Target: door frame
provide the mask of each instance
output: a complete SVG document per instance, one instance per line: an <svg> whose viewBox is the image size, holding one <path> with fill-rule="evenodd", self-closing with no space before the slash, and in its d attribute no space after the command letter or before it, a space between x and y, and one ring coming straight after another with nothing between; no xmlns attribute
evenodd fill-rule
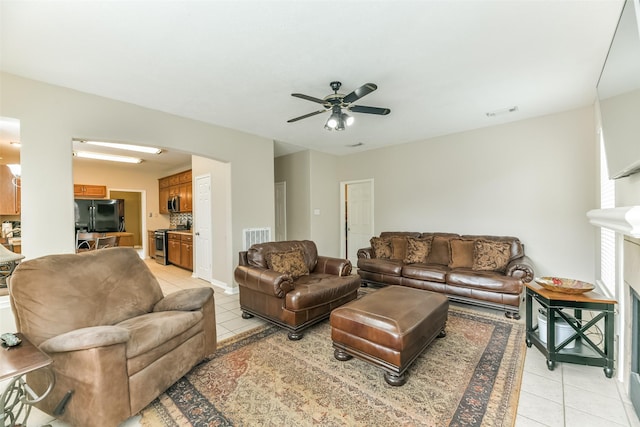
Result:
<svg viewBox="0 0 640 427"><path fill-rule="evenodd" d="M374 189L374 179L372 178L358 180L342 181L340 183L340 257L346 259L348 255L346 249L345 243L347 238L346 227L347 227L346 196L346 187L351 184L370 183L371 195L371 212L370 210L372 228L375 230L375 221L374 214L375 210Z"/></svg>
<svg viewBox="0 0 640 427"><path fill-rule="evenodd" d="M282 214L284 218L284 229L283 231L284 239L281 240L287 240L287 211L286 207L287 197L287 190L286 181L278 181L280 182L275 182L274 187L274 194L278 193L277 192L277 187L280 186L282 187L284 196L284 205L282 210ZM277 222L277 211L279 207L277 203L275 203L276 215L276 221L275 226L277 227L278 223ZM275 238L279 231L276 229L274 235Z"/></svg>

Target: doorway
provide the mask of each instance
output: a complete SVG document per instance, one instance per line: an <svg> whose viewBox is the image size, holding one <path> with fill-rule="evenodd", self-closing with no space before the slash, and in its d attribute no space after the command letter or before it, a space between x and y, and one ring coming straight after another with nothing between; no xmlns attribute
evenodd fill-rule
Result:
<svg viewBox="0 0 640 427"><path fill-rule="evenodd" d="M142 203L143 195L141 191L123 190L110 190L109 194L111 199L123 199L125 206L124 212L125 214L125 231L133 234L132 241L134 248L142 248L145 241L142 237L144 211L143 213Z"/></svg>
<svg viewBox="0 0 640 427"><path fill-rule="evenodd" d="M349 259L354 267L357 265L357 250L369 246L369 242L374 232L374 199L373 194L374 182L372 178L367 180L351 181L341 183L341 216L343 225L341 228L341 256Z"/></svg>

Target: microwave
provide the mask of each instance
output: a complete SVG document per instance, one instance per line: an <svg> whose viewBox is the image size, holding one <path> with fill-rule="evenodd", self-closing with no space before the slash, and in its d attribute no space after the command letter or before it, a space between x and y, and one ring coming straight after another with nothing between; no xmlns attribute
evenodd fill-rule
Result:
<svg viewBox="0 0 640 427"><path fill-rule="evenodd" d="M173 213L176 212L180 212L180 197L178 196L171 196L173 197L169 198L167 203L168 211Z"/></svg>

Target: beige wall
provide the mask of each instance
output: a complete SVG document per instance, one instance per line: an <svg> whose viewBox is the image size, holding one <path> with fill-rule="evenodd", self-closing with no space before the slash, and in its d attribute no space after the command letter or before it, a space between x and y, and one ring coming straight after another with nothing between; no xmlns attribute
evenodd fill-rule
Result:
<svg viewBox="0 0 640 427"><path fill-rule="evenodd" d="M375 178L375 233L386 230L443 231L471 234L515 235L526 245L526 253L534 260L537 275L556 275L594 281L594 229L587 221L586 212L596 207L597 180L596 145L593 108L577 110L382 149L368 151L339 158L337 182Z"/></svg>
<svg viewBox="0 0 640 427"><path fill-rule="evenodd" d="M22 145L21 160L23 170L22 187L22 200L23 250L27 258L53 253L69 253L74 251L72 148L71 139L76 138L94 138L152 145L194 154L230 163L231 224L227 234L231 244L229 258L235 260L242 245L242 229L253 227L257 223L274 227L273 172L273 141L234 130L223 128L120 102L2 73L0 77L0 116L20 119ZM232 284L232 274L223 281ZM44 242L40 237L45 235L49 237Z"/></svg>
<svg viewBox="0 0 640 427"><path fill-rule="evenodd" d="M309 173L310 179L310 237L316 244L320 255L339 257L341 248L339 244L341 219L339 202L340 194L339 182L335 178L337 174L338 157L332 155L316 152L310 152L310 169Z"/></svg>
<svg viewBox="0 0 640 427"><path fill-rule="evenodd" d="M287 239L294 240L311 239L310 210L311 191L310 178L310 151L304 151L288 155L279 157L274 160L274 182L286 182L286 207ZM327 176L327 180L335 180L334 176Z"/></svg>
<svg viewBox="0 0 640 427"><path fill-rule="evenodd" d="M536 275L559 275L594 282L595 230L587 221L586 212L597 206L597 146L593 108L589 107L543 117L339 157L306 151L280 157L275 160L275 181L287 181L287 213L288 235L290 239L310 239L318 241L323 253L339 255L339 182L374 178L375 182L375 234L385 230L446 231L467 234L515 235L526 245L526 252L536 264ZM313 215L315 209L320 209L321 216Z"/></svg>

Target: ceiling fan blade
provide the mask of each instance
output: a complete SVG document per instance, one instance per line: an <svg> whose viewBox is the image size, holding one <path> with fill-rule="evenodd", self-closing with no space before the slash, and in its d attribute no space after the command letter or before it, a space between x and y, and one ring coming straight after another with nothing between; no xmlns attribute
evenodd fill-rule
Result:
<svg viewBox="0 0 640 427"><path fill-rule="evenodd" d="M361 98L377 89L377 85L370 83L366 83L366 84L356 89L347 95L343 98L343 102L348 104L353 102Z"/></svg>
<svg viewBox="0 0 640 427"><path fill-rule="evenodd" d="M386 108L373 107L365 106L360 106L356 105L348 108L350 111L360 113L364 113L382 115L386 115L390 113L390 109Z"/></svg>
<svg viewBox="0 0 640 427"><path fill-rule="evenodd" d="M310 96L298 93L292 93L292 96L297 97L303 99L321 104L323 104L323 105L327 103L325 100Z"/></svg>
<svg viewBox="0 0 640 427"><path fill-rule="evenodd" d="M319 114L323 113L328 110L321 110L317 111L310 113L288 120L287 123L291 123L300 120Z"/></svg>

